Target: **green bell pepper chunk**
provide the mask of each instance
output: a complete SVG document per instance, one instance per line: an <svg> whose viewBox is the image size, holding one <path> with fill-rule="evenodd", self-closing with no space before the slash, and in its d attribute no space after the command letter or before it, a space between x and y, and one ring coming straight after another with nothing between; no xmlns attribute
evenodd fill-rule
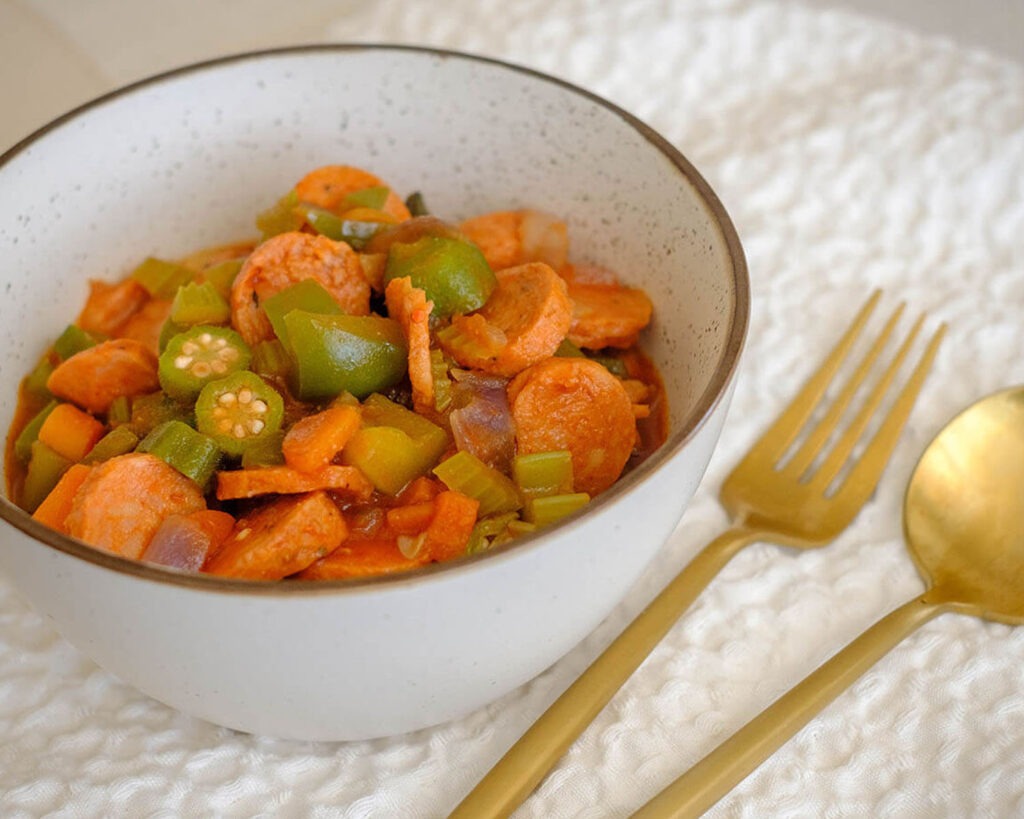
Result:
<svg viewBox="0 0 1024 819"><path fill-rule="evenodd" d="M360 398L395 385L405 375L407 364L407 343L401 327L396 320L375 316L327 315L292 310L284 318L294 360L291 376L293 392L302 400L330 399L345 390Z"/></svg>
<svg viewBox="0 0 1024 819"><path fill-rule="evenodd" d="M152 257L148 257L132 272L131 276L142 285L154 298L169 299L173 298L179 287L184 285L193 280L195 274L192 270L181 265Z"/></svg>
<svg viewBox="0 0 1024 819"><path fill-rule="evenodd" d="M101 339L74 324L70 324L53 343L53 350L63 362L77 353L96 345Z"/></svg>
<svg viewBox="0 0 1024 819"><path fill-rule="evenodd" d="M387 200L390 190L387 186L376 186L352 192L345 197L343 204L344 208L367 208L375 210L381 210L384 206Z"/></svg>
<svg viewBox="0 0 1024 819"><path fill-rule="evenodd" d="M402 430L387 426L361 427L350 439L342 451L342 463L360 468L363 473L378 490L392 496L396 495L412 480L427 473L437 458L431 460L430 456L417 446L413 438Z"/></svg>
<svg viewBox="0 0 1024 819"><path fill-rule="evenodd" d="M320 234L335 241L342 241L348 244L355 250L362 250L370 239L389 225L386 223L344 218L324 209L313 207L307 207L304 211L306 221Z"/></svg>
<svg viewBox="0 0 1024 819"><path fill-rule="evenodd" d="M51 359L51 352L42 357L34 368L24 380L24 389L29 393L39 399L48 399L52 397L47 385L49 377L55 368L55 364Z"/></svg>
<svg viewBox="0 0 1024 819"><path fill-rule="evenodd" d="M202 324L220 325L229 322L231 314L230 307L226 299L210 281L201 283L191 282L179 288L174 297L170 314L170 322L183 326L192 326Z"/></svg>
<svg viewBox="0 0 1024 819"><path fill-rule="evenodd" d="M271 324L275 334L287 350L291 350L287 327L284 320L285 316L293 310L300 310L310 313L325 315L340 315L343 311L337 302L325 288L316 279L305 279L264 299L261 305Z"/></svg>
<svg viewBox="0 0 1024 819"><path fill-rule="evenodd" d="M256 226L260 233L263 241L281 233L299 230L304 220L300 211L298 196L293 189L268 209L257 215Z"/></svg>
<svg viewBox="0 0 1024 819"><path fill-rule="evenodd" d="M385 284L396 278L410 277L413 285L425 291L426 297L434 303L433 314L445 318L457 313L467 313L479 308L485 303L496 285L496 279L481 251L474 244L447 237L425 236L414 242L394 244L389 248L384 277Z"/></svg>
<svg viewBox="0 0 1024 819"><path fill-rule="evenodd" d="M228 298L234 282L244 263L244 259L231 259L215 265L205 270L202 274L204 281L212 285L222 297Z"/></svg>

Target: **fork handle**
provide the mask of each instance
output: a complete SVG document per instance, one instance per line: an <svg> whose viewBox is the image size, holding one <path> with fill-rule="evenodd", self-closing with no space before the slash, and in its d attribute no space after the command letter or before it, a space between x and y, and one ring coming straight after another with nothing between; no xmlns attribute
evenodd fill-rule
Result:
<svg viewBox="0 0 1024 819"><path fill-rule="evenodd" d="M644 660L721 569L740 549L762 538L765 533L738 526L726 531L706 546L625 629L586 670L538 719L455 809L448 819L489 819L508 816L525 800L564 753Z"/></svg>
<svg viewBox="0 0 1024 819"><path fill-rule="evenodd" d="M633 815L631 819L684 819L700 816L740 782L887 653L913 631L950 607L942 602L932 602L926 595L901 606L876 623L678 778Z"/></svg>

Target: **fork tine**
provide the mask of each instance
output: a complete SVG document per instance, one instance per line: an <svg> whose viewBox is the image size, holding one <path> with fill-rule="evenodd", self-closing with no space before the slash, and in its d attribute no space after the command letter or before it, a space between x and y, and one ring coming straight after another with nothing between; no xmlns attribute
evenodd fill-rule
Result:
<svg viewBox="0 0 1024 819"><path fill-rule="evenodd" d="M881 296L882 290L875 290L861 309L848 329L816 372L811 376L788 406L755 444L751 451L761 457L770 457L773 463L785 453L809 418L865 326Z"/></svg>
<svg viewBox="0 0 1024 819"><path fill-rule="evenodd" d="M946 324L942 323L932 336L918 363L886 418L838 490L849 503L851 499L859 506L870 496L893 450L932 364L946 330ZM859 430L855 430L856 422L838 444L812 482L824 491L836 476L852 450L867 423L866 417ZM895 359L876 389L884 394L924 320L923 315L915 325ZM882 397L873 395L861 413L869 416Z"/></svg>
<svg viewBox="0 0 1024 819"><path fill-rule="evenodd" d="M854 372L843 387L840 393L831 404L826 414L815 427L804 442L782 470L790 478L797 480L813 462L818 453L835 429L857 391L868 375L884 349L904 310L906 304L900 304L893 313L869 351L865 354Z"/></svg>

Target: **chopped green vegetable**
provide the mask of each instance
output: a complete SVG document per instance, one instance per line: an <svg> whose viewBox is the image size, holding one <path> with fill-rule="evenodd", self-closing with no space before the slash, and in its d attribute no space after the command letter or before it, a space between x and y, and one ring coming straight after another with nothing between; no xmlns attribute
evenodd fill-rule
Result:
<svg viewBox="0 0 1024 819"><path fill-rule="evenodd" d="M344 464L358 467L378 490L392 496L396 495L413 479L427 473L433 464L407 433L397 428L385 426L362 427L355 432L342 451L341 459Z"/></svg>
<svg viewBox="0 0 1024 819"><path fill-rule="evenodd" d="M282 342L276 339L260 342L252 349L251 369L262 376L267 377L286 377L291 367L291 359Z"/></svg>
<svg viewBox="0 0 1024 819"><path fill-rule="evenodd" d="M295 191L291 190L270 208L257 215L256 222L256 228L261 231L261 238L265 240L282 233L299 230L304 222L304 218L299 208L299 200Z"/></svg>
<svg viewBox="0 0 1024 819"><path fill-rule="evenodd" d="M322 208L308 207L304 209L305 219L319 234L336 241L344 241L356 250L362 250L370 239L383 229L388 227L387 223L364 220L346 219Z"/></svg>
<svg viewBox="0 0 1024 819"><path fill-rule="evenodd" d="M169 299L173 298L179 287L191 281L194 277L194 271L181 265L152 257L148 257L132 272L131 276L142 285L154 298Z"/></svg>
<svg viewBox="0 0 1024 819"><path fill-rule="evenodd" d="M212 266L204 271L202 275L204 280L212 285L222 297L228 298L233 284L244 263L244 259L231 259Z"/></svg>
<svg viewBox="0 0 1024 819"><path fill-rule="evenodd" d="M132 411L130 399L126 396L122 395L116 397L111 403L107 411L107 423L113 427L130 423Z"/></svg>
<svg viewBox="0 0 1024 819"><path fill-rule="evenodd" d="M407 197L405 204L410 213L413 217L429 215L429 210L426 205L424 198L421 192L417 191Z"/></svg>
<svg viewBox="0 0 1024 819"><path fill-rule="evenodd" d="M565 338L555 351L553 355L557 357L586 357L580 347L567 338Z"/></svg>
<svg viewBox="0 0 1024 819"><path fill-rule="evenodd" d="M279 393L256 374L246 371L239 371L227 377L206 384L200 393L195 405L196 419L198 430L208 436L228 455L241 456L246 449L275 435L281 427L284 412L283 401Z"/></svg>
<svg viewBox="0 0 1024 819"><path fill-rule="evenodd" d="M245 449L241 457L241 466L245 469L281 465L285 463L282 447L285 434L283 430L278 430L274 434L254 443Z"/></svg>
<svg viewBox="0 0 1024 819"><path fill-rule="evenodd" d="M343 202L343 208L367 208L375 210L381 210L384 206L388 198L390 190L387 186L376 186L352 192L347 195Z"/></svg>
<svg viewBox="0 0 1024 819"><path fill-rule="evenodd" d="M191 408L176 401L161 391L152 393L134 398L131 403L131 419L130 424L134 432L140 436L145 436L154 428L162 423L172 420L180 420L190 425L195 424Z"/></svg>
<svg viewBox="0 0 1024 819"><path fill-rule="evenodd" d="M221 457L221 451L213 440L180 421L172 421L164 423L155 428L138 444L137 451L151 454L163 460L182 474L196 482L201 487L205 487L216 469Z"/></svg>
<svg viewBox="0 0 1024 819"><path fill-rule="evenodd" d="M47 386L47 382L55 367L48 354L42 357L35 367L24 380L24 387L26 391L37 398L46 399L52 397Z"/></svg>
<svg viewBox="0 0 1024 819"><path fill-rule="evenodd" d="M410 277L413 285L425 291L427 298L434 303L433 315L446 318L456 313L467 313L480 307L486 302L496 284L496 280L481 251L475 245L455 239L435 236L425 236L412 243L395 243L389 248L384 277L385 284L396 278Z"/></svg>
<svg viewBox="0 0 1024 819"><path fill-rule="evenodd" d="M296 362L291 374L294 392L302 400L330 399L345 390L360 398L395 385L405 374L407 363L407 349L405 336L398 321L377 316L323 315L293 309L284 319Z"/></svg>
<svg viewBox="0 0 1024 819"><path fill-rule="evenodd" d="M496 537L505 532L510 525L518 519L516 513L512 512L480 519L474 527L466 548L466 554L472 554L483 551L490 547Z"/></svg>
<svg viewBox="0 0 1024 819"><path fill-rule="evenodd" d="M77 353L96 345L101 339L74 324L69 324L53 344L54 351L62 361L66 360Z"/></svg>
<svg viewBox="0 0 1024 819"><path fill-rule="evenodd" d="M442 428L417 413L406 408L378 393L374 393L367 397L363 405L362 416L364 426L390 426L400 429L407 434L436 461L448 446L448 436Z"/></svg>
<svg viewBox="0 0 1024 819"><path fill-rule="evenodd" d="M187 400L194 398L206 384L248 367L251 357L251 350L238 333L228 328L208 325L199 325L173 337L159 358L158 376L163 390L172 398Z"/></svg>
<svg viewBox="0 0 1024 819"><path fill-rule="evenodd" d="M284 317L294 309L321 315L340 315L343 311L332 295L316 279L305 279L264 299L261 305L271 323L275 334L282 343L286 350L290 350L290 342Z"/></svg>
<svg viewBox="0 0 1024 819"><path fill-rule="evenodd" d="M226 323L230 320L231 312L229 304L213 284L207 281L202 283L191 282L179 288L174 297L170 314L170 321L181 326L208 325L217 325Z"/></svg>
<svg viewBox="0 0 1024 819"><path fill-rule="evenodd" d="M587 356L592 360L602 365L613 375L620 378L624 378L628 377L628 371L625 363L621 358L614 356L606 356L598 355L596 356Z"/></svg>
<svg viewBox="0 0 1024 819"><path fill-rule="evenodd" d="M434 348L430 350L431 369L434 387L435 409L442 413L450 406L453 399L453 392L452 383L449 377L449 364L442 350Z"/></svg>
<svg viewBox="0 0 1024 819"><path fill-rule="evenodd" d="M571 455L568 451L550 451L546 452L518 455L513 459L512 476L525 498L532 498L573 493L573 471Z"/></svg>
<svg viewBox="0 0 1024 819"><path fill-rule="evenodd" d="M34 512L56 485L62 475L72 466L73 462L57 453L40 441L36 440L31 445L31 453L22 490L21 506L30 513Z"/></svg>
<svg viewBox="0 0 1024 819"><path fill-rule="evenodd" d="M48 416L58 405L57 400L52 400L27 422L15 440L14 449L17 458L23 462L28 462L31 456L33 443L37 440L39 431Z"/></svg>
<svg viewBox="0 0 1024 819"><path fill-rule="evenodd" d="M497 513L515 511L523 505L516 486L511 480L499 471L489 466L468 451L459 451L435 467L433 471L442 482L451 489L480 501L479 516L485 516Z"/></svg>
<svg viewBox="0 0 1024 819"><path fill-rule="evenodd" d="M189 329L187 326L179 325L168 319L162 326L158 341L158 348L160 353L164 352L168 344L173 337Z"/></svg>
<svg viewBox="0 0 1024 819"><path fill-rule="evenodd" d="M96 443L82 461L86 464L95 464L126 453L133 451L139 443L139 438L128 425L123 425L114 428Z"/></svg>
<svg viewBox="0 0 1024 819"><path fill-rule="evenodd" d="M524 513L525 519L539 528L549 525L574 512L586 505L590 500L590 496L586 493L572 493L533 498L527 501Z"/></svg>

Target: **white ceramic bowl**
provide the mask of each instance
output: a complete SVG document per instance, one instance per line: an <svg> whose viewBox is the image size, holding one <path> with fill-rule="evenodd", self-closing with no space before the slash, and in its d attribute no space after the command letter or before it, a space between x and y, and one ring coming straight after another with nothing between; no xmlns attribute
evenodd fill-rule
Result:
<svg viewBox="0 0 1024 819"><path fill-rule="evenodd" d="M19 380L84 302L87 277L118 279L146 254L170 257L253 233L253 216L313 167L339 162L369 168L402 192L422 190L433 212L451 218L518 206L538 207L568 217L573 258L607 265L652 295L657 314L643 342L662 372L670 405L671 436L662 448L582 513L553 529L487 553L404 576L365 582L257 584L181 574L102 553L38 525L4 498L0 504L4 527L0 564L20 592L74 645L110 672L169 705L225 726L267 735L320 740L357 739L400 733L462 716L536 676L585 637L618 603L676 525L706 467L722 426L747 325L749 289L741 245L718 199L688 161L649 128L605 101L550 77L494 61L446 52L383 46L324 46L240 56L174 71L103 97L55 121L0 157L0 283L4 353L0 366L0 425L10 424Z"/></svg>

